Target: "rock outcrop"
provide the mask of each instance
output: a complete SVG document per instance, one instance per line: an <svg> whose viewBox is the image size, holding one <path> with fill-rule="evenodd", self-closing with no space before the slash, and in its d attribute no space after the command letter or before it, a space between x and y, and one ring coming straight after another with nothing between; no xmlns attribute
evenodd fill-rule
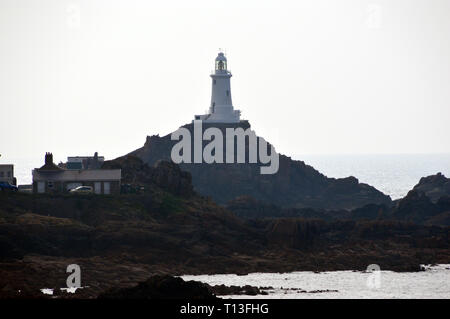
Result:
<svg viewBox="0 0 450 319"><path fill-rule="evenodd" d="M439 198L435 204L424 192L413 189L405 197L398 201L391 214L391 218L406 221L413 222L419 224L427 224L443 226L450 226L450 196L444 196Z"/></svg>
<svg viewBox="0 0 450 319"><path fill-rule="evenodd" d="M314 208L284 208L273 204L269 204L262 201L255 200L254 198L247 196L242 196L230 201L226 204L226 208L236 214L237 216L248 219L265 218L289 218L293 217L297 218L314 219L322 219L327 221L331 221L343 219L354 220L375 220L389 217L391 210L391 208L385 205L375 204L370 204L351 210L330 210Z"/></svg>
<svg viewBox="0 0 450 319"><path fill-rule="evenodd" d="M168 275L155 275L135 286L127 288L112 288L100 294L97 298L100 299L190 299L217 299L216 295L224 296L227 295L268 295L267 290L274 287L259 287L247 285L243 286L208 285L208 284L195 281L186 281L181 278Z"/></svg>
<svg viewBox="0 0 450 319"><path fill-rule="evenodd" d="M215 294L219 296L232 295L248 295L252 296L261 295L268 295L267 289L268 290L273 289L273 287L258 287L249 285L241 286L226 286L222 284L223 285L215 285L210 287L210 290L214 292L214 294Z"/></svg>
<svg viewBox="0 0 450 319"><path fill-rule="evenodd" d="M384 205L370 204L351 210L330 210L307 208L285 208L259 201L247 196L240 197L227 203L226 208L242 218L251 219L269 218L274 219L291 218L318 219L326 221L351 220L355 221L394 220L425 225L446 226L450 226L450 196L441 197L435 204L425 194L413 189L402 199L396 201L396 205L389 207Z"/></svg>
<svg viewBox="0 0 450 319"><path fill-rule="evenodd" d="M141 185L151 189L159 188L172 194L183 197L189 197L195 194L194 193L190 173L181 170L180 167L172 162L160 160L150 166L137 157L128 155L114 160L105 162L102 167L110 169L122 169L122 183L125 183L135 185Z"/></svg>
<svg viewBox="0 0 450 319"><path fill-rule="evenodd" d="M432 202L428 196L421 192L414 190L410 190L407 195L399 201L393 215L397 219L406 220L417 223L422 223L426 220L435 215L439 212L438 207L434 204Z"/></svg>
<svg viewBox="0 0 450 319"><path fill-rule="evenodd" d="M391 199L373 187L359 182L355 177L341 178L343 179L328 178L302 161L297 161L280 154L279 159L279 169L277 173L272 175L260 175L261 163L251 164L211 164L201 163L197 164L181 163L180 168L191 173L193 186L198 193L212 197L216 202L223 204L237 197L247 195L259 200L285 207L308 207L330 209L351 209L363 206L369 203L391 205ZM159 160L171 161L171 149L178 141L171 141L171 134L161 137L157 135L147 137L145 145L129 154L138 157L151 166ZM250 124L245 121L238 125L244 129L250 128ZM182 126L193 132L192 123ZM223 132L228 125L220 128Z"/></svg>
<svg viewBox="0 0 450 319"><path fill-rule="evenodd" d="M437 172L437 174L421 178L419 182L413 189L419 193L424 194L433 202L436 203L441 197L446 196L450 196L450 179L446 178L443 174Z"/></svg>
<svg viewBox="0 0 450 319"><path fill-rule="evenodd" d="M216 299L215 295L210 291L210 287L206 284L194 281L185 281L181 278L167 275L156 275L151 277L146 281L140 283L136 286L128 288L111 289L106 292L99 295L97 299L177 299Z"/></svg>

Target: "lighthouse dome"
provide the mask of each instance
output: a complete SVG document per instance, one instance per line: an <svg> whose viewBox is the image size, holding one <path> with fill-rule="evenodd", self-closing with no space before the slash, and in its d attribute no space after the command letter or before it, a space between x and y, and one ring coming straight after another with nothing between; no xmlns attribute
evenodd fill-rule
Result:
<svg viewBox="0 0 450 319"><path fill-rule="evenodd" d="M219 52L218 56L216 57L216 61L227 61L227 60L223 52Z"/></svg>

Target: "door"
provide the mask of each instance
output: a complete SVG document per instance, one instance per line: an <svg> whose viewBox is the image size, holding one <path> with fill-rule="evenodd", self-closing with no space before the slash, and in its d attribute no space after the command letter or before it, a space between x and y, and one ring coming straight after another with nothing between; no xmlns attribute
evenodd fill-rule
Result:
<svg viewBox="0 0 450 319"><path fill-rule="evenodd" d="M104 194L110 194L110 182L104 182Z"/></svg>
<svg viewBox="0 0 450 319"><path fill-rule="evenodd" d="M95 182L94 185L94 190L95 194L101 194L101 182Z"/></svg>
<svg viewBox="0 0 450 319"><path fill-rule="evenodd" d="M45 182L41 182L41 181L37 183L37 192L40 193L44 193L45 191Z"/></svg>

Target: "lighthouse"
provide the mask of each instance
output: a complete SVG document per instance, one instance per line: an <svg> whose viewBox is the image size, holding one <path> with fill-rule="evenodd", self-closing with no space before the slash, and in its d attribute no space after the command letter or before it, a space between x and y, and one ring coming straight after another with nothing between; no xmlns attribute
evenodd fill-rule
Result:
<svg viewBox="0 0 450 319"><path fill-rule="evenodd" d="M240 123L240 110L234 110L232 103L230 80L232 74L227 68L227 59L222 51L219 53L215 60L215 71L210 75L212 79L212 87L211 102L208 114L200 115L195 115L195 120L201 120L206 123Z"/></svg>

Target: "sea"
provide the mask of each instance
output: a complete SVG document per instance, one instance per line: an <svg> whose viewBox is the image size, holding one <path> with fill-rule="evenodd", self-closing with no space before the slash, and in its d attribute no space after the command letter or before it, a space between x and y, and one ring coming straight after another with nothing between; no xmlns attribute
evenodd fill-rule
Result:
<svg viewBox="0 0 450 319"><path fill-rule="evenodd" d="M387 154L365 155L303 155L293 156L294 159L302 160L307 164L312 166L323 174L329 177L340 178L351 176L356 177L361 183L365 183L373 186L387 195L391 196L393 200L404 197L420 180L423 177L436 174L439 172L443 174L447 177L450 177L450 154L446 153L444 154Z"/></svg>
<svg viewBox="0 0 450 319"><path fill-rule="evenodd" d="M366 272L356 271L306 272L308 271L285 273L251 273L247 275L222 274L212 275L190 275L180 276L185 280L201 281L210 285L243 286L248 285L260 287L269 294L252 296L244 295L238 295L218 296L227 299L239 298L292 299L411 299L450 299L450 264L441 264L439 265L424 265L424 271L416 272L396 272L384 270L379 270Z"/></svg>
<svg viewBox="0 0 450 319"><path fill-rule="evenodd" d="M312 166L323 174L329 177L339 178L351 176L358 178L360 182L371 185L389 196L394 200L404 197L419 181L421 177L432 175L440 172L450 178L450 154L387 154L365 155L306 155L300 154L292 157L294 159L303 161L307 164ZM16 158L0 157L0 163L9 164L10 163L15 165L15 175L19 184L31 184L32 180L31 172L33 168L39 167L43 165L43 158Z"/></svg>

